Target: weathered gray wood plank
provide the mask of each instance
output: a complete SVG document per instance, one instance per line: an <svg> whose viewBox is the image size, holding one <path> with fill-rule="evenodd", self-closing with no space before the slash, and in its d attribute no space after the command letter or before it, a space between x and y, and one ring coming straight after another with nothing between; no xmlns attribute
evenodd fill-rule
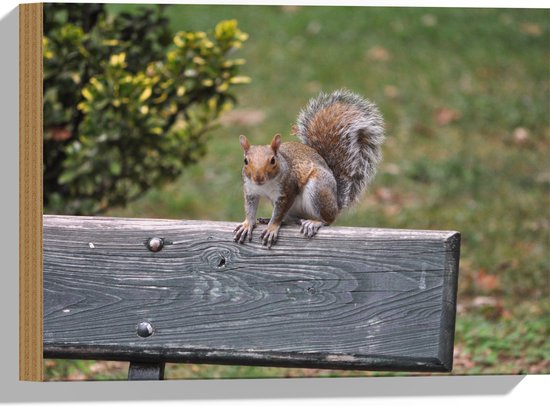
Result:
<svg viewBox="0 0 550 406"><path fill-rule="evenodd" d="M460 236L457 232L326 227L312 240L305 239L295 227L283 227L276 245L269 250L260 246L258 238L264 226L258 226L252 244L240 245L232 241L232 232L236 224L223 222L128 219L44 216L44 351L46 357L96 358L152 361L193 362L366 369L443 371L452 368L452 358ZM146 243L152 237L163 238L164 246L158 253L147 250ZM141 337L136 333L137 325L145 320L154 328L151 336Z"/></svg>

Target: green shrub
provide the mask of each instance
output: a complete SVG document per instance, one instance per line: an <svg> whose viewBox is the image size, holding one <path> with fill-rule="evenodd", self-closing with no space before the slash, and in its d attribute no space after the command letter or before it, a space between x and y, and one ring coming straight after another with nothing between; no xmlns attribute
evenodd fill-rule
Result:
<svg viewBox="0 0 550 406"><path fill-rule="evenodd" d="M163 14L164 7L145 8L136 13L107 14L103 5L44 4L44 208L47 213L94 214L116 205L123 205L139 196L152 186L175 179L185 166L197 161L204 152L205 134L220 114L233 106L235 98L231 91L234 85L250 82L247 77L237 75L243 59L230 59L230 53L241 46L248 36L239 30L235 19L219 22L210 35L203 32L179 32L174 35L168 30L168 20Z"/></svg>

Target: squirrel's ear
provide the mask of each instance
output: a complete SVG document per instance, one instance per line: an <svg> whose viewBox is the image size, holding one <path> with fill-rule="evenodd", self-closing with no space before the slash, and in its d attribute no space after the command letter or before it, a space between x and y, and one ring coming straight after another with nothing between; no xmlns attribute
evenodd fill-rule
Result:
<svg viewBox="0 0 550 406"><path fill-rule="evenodd" d="M281 136L280 134L276 134L273 138L271 143L271 147L275 155L277 153L281 143Z"/></svg>
<svg viewBox="0 0 550 406"><path fill-rule="evenodd" d="M239 139L240 143L241 146L245 153L250 149L250 144L248 140L245 135L240 135Z"/></svg>

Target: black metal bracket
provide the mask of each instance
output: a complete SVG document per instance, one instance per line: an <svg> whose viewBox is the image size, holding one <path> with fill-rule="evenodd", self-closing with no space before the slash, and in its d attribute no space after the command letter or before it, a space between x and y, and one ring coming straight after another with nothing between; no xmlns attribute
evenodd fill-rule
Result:
<svg viewBox="0 0 550 406"><path fill-rule="evenodd" d="M128 374L128 380L164 380L165 362L130 362Z"/></svg>

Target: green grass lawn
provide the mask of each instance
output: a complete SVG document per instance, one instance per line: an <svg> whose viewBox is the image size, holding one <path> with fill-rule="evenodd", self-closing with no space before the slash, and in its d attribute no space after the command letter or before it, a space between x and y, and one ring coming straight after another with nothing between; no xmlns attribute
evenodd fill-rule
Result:
<svg viewBox="0 0 550 406"><path fill-rule="evenodd" d="M240 171L242 156L237 136L242 133L257 143L268 143L275 132L282 132L284 140L290 140L290 128L300 108L316 93L346 87L377 102L388 124L383 161L377 176L361 204L342 215L335 225L423 229L452 229L462 232L462 239L454 374L550 373L550 232L550 118L550 10L379 8L351 7L195 6L169 6L172 29L209 31L221 19L235 18L250 37L238 54L247 60L242 72L252 78L252 84L238 88L238 107L223 117L220 127L209 134L208 152L199 164L189 168L175 183L153 190L129 207L109 210L108 216L202 219L240 221L243 217ZM169 364L167 378L324 376L377 375L381 373ZM76 373L88 378L121 378L125 363L100 364L79 361L78 368L61 361L48 361L48 377L61 380ZM269 216L269 207L263 204L261 216Z"/></svg>

